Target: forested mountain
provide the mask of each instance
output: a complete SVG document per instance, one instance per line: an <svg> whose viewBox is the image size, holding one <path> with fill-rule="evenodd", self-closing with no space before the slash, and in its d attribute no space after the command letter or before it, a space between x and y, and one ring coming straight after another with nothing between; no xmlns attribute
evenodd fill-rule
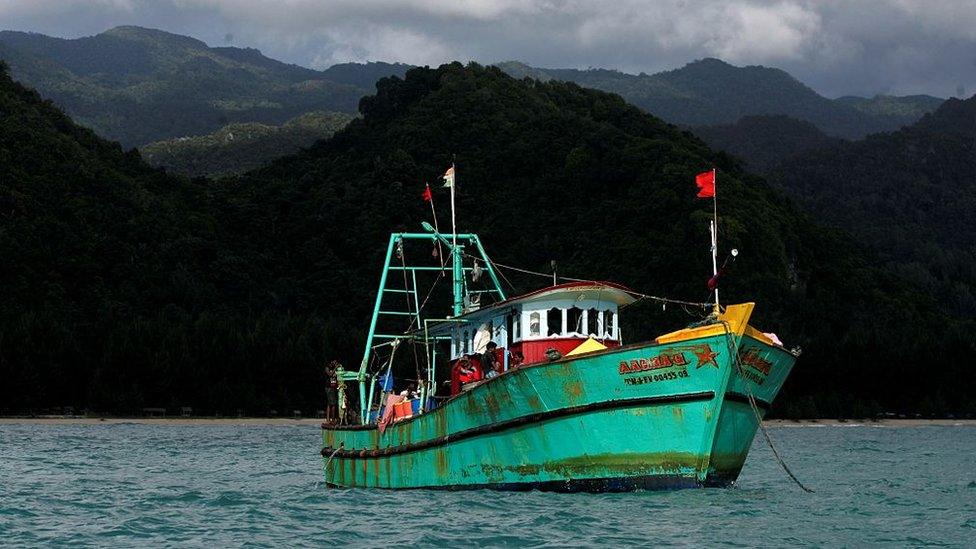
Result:
<svg viewBox="0 0 976 549"><path fill-rule="evenodd" d="M914 125L893 133L873 135L858 142L839 142L795 156L771 170L771 180L820 221L849 231L876 252L885 263L918 286L935 295L949 315L976 317L976 145L976 100L975 96L966 100L951 99Z"/></svg>
<svg viewBox="0 0 976 549"><path fill-rule="evenodd" d="M742 117L753 115L784 115L812 123L827 135L850 138L858 138L873 132L893 130L917 120L921 115L934 109L942 100L927 96L894 97L882 96L871 99L848 97L833 101L823 97L782 70L760 66L736 67L717 59L701 59L678 69L649 75L643 73L636 75L605 69L538 69L515 61L497 64L505 71L516 78L528 77L544 81L555 79L575 82L583 86L616 93L650 113L672 123L685 126L708 126L734 124Z"/></svg>
<svg viewBox="0 0 976 549"><path fill-rule="evenodd" d="M642 112L615 96L560 82L541 83L511 79L497 69L452 64L379 81L376 95L362 99L361 116L331 138L260 170L216 185L169 176L77 126L39 97L0 75L0 246L5 299L0 311L0 406L8 411L64 405L125 413L147 406L194 406L197 411L320 409L323 361L336 357L356 367L389 231L416 230L430 212L419 194L454 159L458 170L460 229L480 232L496 261L541 270L554 258L564 274L617 281L658 294L702 301L710 265L707 243L708 202L694 199L693 174L714 165L720 171L722 250L735 246L742 251L723 288L726 300L757 300L757 324L806 349L779 403L780 414L842 416L886 409L938 413L973 411L970 326L938 315L926 298L871 264L873 259L838 233L821 229L791 207L782 196L724 154L716 154L695 137ZM699 319L702 312L645 302L628 308L623 329L631 341ZM546 283L509 274L516 292ZM435 203L444 208L444 193L436 186Z"/></svg>
<svg viewBox="0 0 976 549"><path fill-rule="evenodd" d="M860 111L870 114L893 118L901 126L909 125L917 121L924 115L933 111L943 103L945 100L926 95L899 96L877 95L871 98L866 98L854 96L844 96L836 99L837 102L849 105Z"/></svg>
<svg viewBox="0 0 976 549"><path fill-rule="evenodd" d="M228 125L213 133L205 136L186 137L151 143L140 148L143 157L152 165L165 168L170 172L190 176L208 176L215 177L239 174L259 167L280 157L292 154L320 139L327 138L347 124L354 116L350 114L312 111L288 121L280 126L272 126L256 123L240 123Z"/></svg>
<svg viewBox="0 0 976 549"><path fill-rule="evenodd" d="M94 36L68 40L38 34L8 31L0 32L0 58L7 60L14 77L36 89L63 108L74 119L107 138L121 142L126 148L160 140L211 133L228 124L247 122L278 125L309 111L333 111L355 113L360 97L373 92L373 82L380 76L403 73L407 66L377 63L363 65L347 64L322 72L271 60L253 48L211 47L196 39L155 30L136 27L118 27Z"/></svg>
<svg viewBox="0 0 976 549"><path fill-rule="evenodd" d="M356 63L343 63L334 65L322 71L322 75L327 79L334 82L356 86L373 92L375 84L379 79L389 76L403 77L412 66L401 63L369 62L364 64Z"/></svg>
<svg viewBox="0 0 976 549"><path fill-rule="evenodd" d="M743 160L747 169L755 173L765 174L769 170L798 154L817 148L840 142L839 138L830 138L811 123L780 115L758 115L744 117L734 124L713 126L703 126L694 128L693 132L715 150L728 152Z"/></svg>

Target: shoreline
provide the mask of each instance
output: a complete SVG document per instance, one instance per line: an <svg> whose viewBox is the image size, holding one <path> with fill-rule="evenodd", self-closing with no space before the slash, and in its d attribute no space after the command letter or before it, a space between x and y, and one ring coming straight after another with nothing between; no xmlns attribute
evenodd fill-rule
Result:
<svg viewBox="0 0 976 549"><path fill-rule="evenodd" d="M320 426L323 418L271 418L251 417L235 418L171 417L83 417L61 416L40 416L38 417L0 417L0 426L7 425L118 425L122 424L184 426L232 425L251 426L290 426L299 425ZM773 419L764 421L764 425L773 428L808 427L849 427L860 426L892 428L930 426L961 426L976 427L976 419L886 419L875 420L848 420L826 419L800 420Z"/></svg>

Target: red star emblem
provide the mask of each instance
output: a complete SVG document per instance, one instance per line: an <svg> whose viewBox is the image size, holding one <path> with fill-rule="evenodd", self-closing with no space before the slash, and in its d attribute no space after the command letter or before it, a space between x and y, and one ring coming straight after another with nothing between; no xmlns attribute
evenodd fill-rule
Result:
<svg viewBox="0 0 976 549"><path fill-rule="evenodd" d="M717 368L719 367L716 360L718 353L712 351L709 345L700 345L695 347L691 350L695 355L697 359L696 369L708 364L710 364Z"/></svg>

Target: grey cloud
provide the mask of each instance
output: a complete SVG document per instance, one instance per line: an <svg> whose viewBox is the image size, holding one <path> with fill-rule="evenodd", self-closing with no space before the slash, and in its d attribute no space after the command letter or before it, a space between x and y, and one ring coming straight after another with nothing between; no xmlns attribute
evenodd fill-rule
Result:
<svg viewBox="0 0 976 549"><path fill-rule="evenodd" d="M398 0L8 0L0 5L0 26L70 37L93 34L119 24L136 24L191 35L215 45L225 44L232 35L234 45L259 47L269 56L304 65L322 67L341 61L382 60L434 65L451 60L490 62L513 59L544 67L607 67L632 72L652 72L677 67L696 58L715 56L736 64L761 64L783 68L825 95L892 93L926 93L942 96L955 94L958 88L976 89L976 2L948 0L911 3L903 0L766 1L750 0L701 1L577 0Z"/></svg>

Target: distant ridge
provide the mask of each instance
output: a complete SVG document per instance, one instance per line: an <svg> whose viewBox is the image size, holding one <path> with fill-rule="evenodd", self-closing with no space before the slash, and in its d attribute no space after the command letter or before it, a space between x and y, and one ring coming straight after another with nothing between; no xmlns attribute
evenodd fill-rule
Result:
<svg viewBox="0 0 976 549"><path fill-rule="evenodd" d="M607 69L540 69L515 61L496 64L511 75L518 78L528 77L542 81L555 79L575 82L583 86L617 93L633 104L672 123L685 126L710 126L736 123L744 116L765 115L783 115L810 122L828 135L849 138L859 138L871 133L893 130L912 122L936 107L942 100L928 96L892 97L869 99L848 97L841 100L832 100L821 96L786 72L779 69L760 66L737 67L718 59L706 58L688 64L681 68L650 75L642 73L635 75Z"/></svg>
<svg viewBox="0 0 976 549"><path fill-rule="evenodd" d="M360 98L373 91L375 81L384 76L404 74L408 66L384 63L344 64L322 72L270 59L253 48L210 47L200 40L159 30L123 25L93 36L74 39L54 38L40 34L9 31L0 32L0 56L11 66L11 75L55 102L80 123L128 147L171 138L209 134L230 123L254 122L276 126L309 111L356 112Z"/></svg>

